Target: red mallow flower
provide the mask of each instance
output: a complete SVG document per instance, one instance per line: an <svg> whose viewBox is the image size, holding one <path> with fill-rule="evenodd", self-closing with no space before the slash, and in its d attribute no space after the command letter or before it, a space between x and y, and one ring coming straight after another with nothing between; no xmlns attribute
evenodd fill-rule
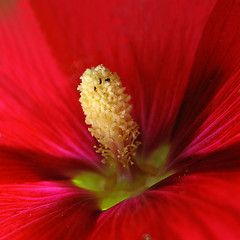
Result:
<svg viewBox="0 0 240 240"><path fill-rule="evenodd" d="M190 239L240 239L239 221L240 217L240 144L239 140L240 100L240 1L212 0L172 0L168 1L140 0L93 1L89 0L65 0L32 1L22 0L10 3L6 1L0 1L0 117L0 240L46 239L137 239ZM134 164L129 168L134 179L125 178L121 187L112 180L112 172L107 172L106 164L101 164L101 156L96 153L93 147L97 143L89 132L80 103L77 86L80 82L79 78L86 68L102 64L120 76L133 105L132 115L141 130L139 149Z"/></svg>

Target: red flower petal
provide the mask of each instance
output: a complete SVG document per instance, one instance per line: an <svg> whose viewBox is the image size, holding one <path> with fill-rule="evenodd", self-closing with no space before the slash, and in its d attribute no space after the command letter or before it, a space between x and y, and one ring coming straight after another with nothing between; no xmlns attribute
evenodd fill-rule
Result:
<svg viewBox="0 0 240 240"><path fill-rule="evenodd" d="M171 186L163 185L144 194L138 197L127 200L102 213L98 220L93 234L91 239L97 240L100 239L149 239L181 239L190 240L194 239L198 240L209 239L240 239L240 234L239 227L240 207L239 203L240 199L239 189L240 179L240 171L225 173L224 172L195 174L175 179L175 184Z"/></svg>
<svg viewBox="0 0 240 240"><path fill-rule="evenodd" d="M2 240L9 239L19 240L26 239L50 239L57 240L62 239L66 240L79 239L85 239L91 230L98 214L94 203L87 194L78 189L60 183L48 182L37 183L20 185L5 185L1 186L0 201L0 220L1 224L0 233L0 237Z"/></svg>
<svg viewBox="0 0 240 240"><path fill-rule="evenodd" d="M198 49L187 92L184 99L184 103L179 118L178 126L176 128L176 132L173 137L174 144L173 155L178 157L178 161L190 156L214 151L235 143L239 143L239 136L240 128L239 124L240 118L240 95L239 91L240 87L240 67L239 63L240 57L240 15L238 14L240 10L240 1L224 1L220 0L215 7L213 12L206 26Z"/></svg>
<svg viewBox="0 0 240 240"><path fill-rule="evenodd" d="M192 155L189 157L181 159L175 159L175 161L171 162L169 166L170 169L173 168L178 171L182 171L187 169L187 171L196 172L211 171L228 170L232 170L240 168L240 144L238 143L217 151L211 152L207 152L203 154L200 154Z"/></svg>
<svg viewBox="0 0 240 240"><path fill-rule="evenodd" d="M37 150L57 156L87 160L97 160L93 147L94 141L88 132L84 122L84 118L80 104L78 100L79 95L76 89L77 85L73 80L62 73L56 65L42 36L38 26L26 1L20 1L14 12L5 14L2 9L0 16L0 93L1 97L0 104L0 121L1 145L10 146L17 148L25 148L30 150Z"/></svg>
<svg viewBox="0 0 240 240"><path fill-rule="evenodd" d="M76 159L64 158L57 157L39 152L35 151L28 151L25 149L19 149L3 147L0 147L0 183L3 184L32 182L41 181L52 180L65 179L72 178L81 171L87 170L88 171L96 171L96 168L89 168L89 164L84 163Z"/></svg>
<svg viewBox="0 0 240 240"><path fill-rule="evenodd" d="M31 153L27 153L26 151L22 151L14 149L1 148L0 153L0 184L18 183L33 182L41 180L47 180L51 176L57 178L56 172L55 170L50 172L49 169L46 169L46 166L43 166L38 162L41 157L35 154Z"/></svg>
<svg viewBox="0 0 240 240"><path fill-rule="evenodd" d="M70 3L63 0L38 1L34 0L32 4L34 10L54 54L68 72L74 65L81 74L85 67L95 66L102 63L119 74L133 99L135 117L141 126L143 145L148 150L156 145L169 139L189 77L190 71L198 44L206 22L214 5L214 1L196 1L192 2L186 1L139 1L118 0L113 3L109 1L82 1L74 0Z"/></svg>

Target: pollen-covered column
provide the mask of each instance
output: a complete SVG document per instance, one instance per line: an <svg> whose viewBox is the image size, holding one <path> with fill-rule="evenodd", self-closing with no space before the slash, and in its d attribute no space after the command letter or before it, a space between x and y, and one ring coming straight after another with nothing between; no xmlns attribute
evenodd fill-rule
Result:
<svg viewBox="0 0 240 240"><path fill-rule="evenodd" d="M87 69L81 77L82 82L78 87L81 96L79 100L80 101L84 112L86 116L86 123L91 126L89 130L99 143L97 148L97 152L102 154L104 163L110 164L110 166L115 167L119 162L122 163L123 167L127 167L129 164L133 164L137 149L140 143L137 139L140 133L137 123L132 119L131 114L132 105L129 104L130 96L124 93L125 89L122 85L119 76L115 73L113 73L102 65L100 65L95 68Z"/></svg>

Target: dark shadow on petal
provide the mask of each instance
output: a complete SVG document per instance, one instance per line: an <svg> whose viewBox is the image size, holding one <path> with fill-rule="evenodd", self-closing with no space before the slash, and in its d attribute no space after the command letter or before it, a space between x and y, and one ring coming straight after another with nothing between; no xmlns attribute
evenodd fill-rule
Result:
<svg viewBox="0 0 240 240"><path fill-rule="evenodd" d="M209 116L214 109L208 109L208 113L205 111L210 102L229 79L238 69L240 54L240 14L239 16L240 5L240 1L228 1L220 0L216 5L207 23L198 48L190 77L189 83L177 120L174 132L172 136L173 145L172 154L174 158L180 154L196 137L197 131L202 124ZM215 105L220 104L222 99L218 98ZM204 114L200 114L204 111Z"/></svg>
<svg viewBox="0 0 240 240"><path fill-rule="evenodd" d="M214 172L219 172L223 171L228 172L240 170L240 143L233 145L217 151L213 153L191 156L187 158L177 162L175 165L171 166L171 169L175 169L177 172L173 175L152 186L149 190L157 189L164 186L173 185L180 181L182 177L195 173Z"/></svg>
<svg viewBox="0 0 240 240"><path fill-rule="evenodd" d="M13 183L18 183L39 181L54 180L63 180L70 179L80 172L86 170L97 171L97 167L90 164L89 165L82 162L78 159L75 159L59 157L54 156L40 152L36 152L23 149L14 149L10 147L5 147L1 146L0 149L0 184Z"/></svg>

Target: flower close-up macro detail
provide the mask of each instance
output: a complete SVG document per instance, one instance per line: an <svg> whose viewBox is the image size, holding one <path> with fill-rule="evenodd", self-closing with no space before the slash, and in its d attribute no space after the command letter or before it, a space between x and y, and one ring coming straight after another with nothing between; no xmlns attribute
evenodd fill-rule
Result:
<svg viewBox="0 0 240 240"><path fill-rule="evenodd" d="M172 240L197 240L214 239L231 240L240 239L240 15L240 1L228 0L105 0L101 1L89 0L0 0L0 240L7 240Z"/></svg>

